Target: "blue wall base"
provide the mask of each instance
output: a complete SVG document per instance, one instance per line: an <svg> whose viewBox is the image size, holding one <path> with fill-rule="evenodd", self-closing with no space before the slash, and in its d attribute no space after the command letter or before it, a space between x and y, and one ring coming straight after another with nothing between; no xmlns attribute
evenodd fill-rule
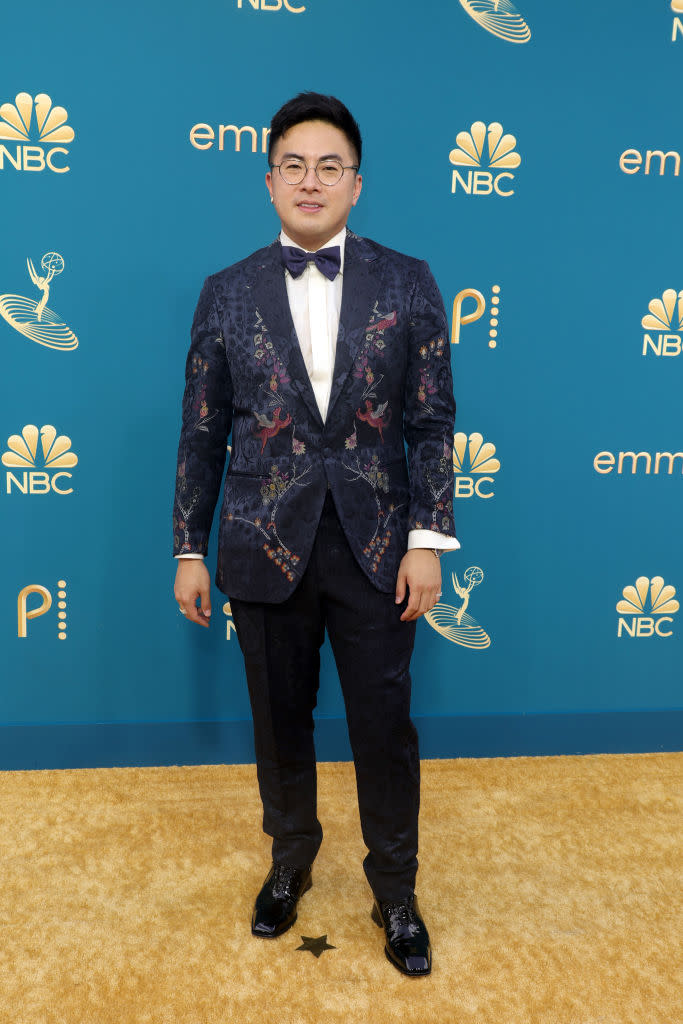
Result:
<svg viewBox="0 0 683 1024"><path fill-rule="evenodd" d="M562 713L494 714L416 717L422 758L521 756L676 751L683 749L683 708L653 711ZM254 762L251 720L222 721L85 724L15 725L0 726L0 770L240 763ZM316 745L320 761L351 760L351 752L344 718L322 718L316 723Z"/></svg>

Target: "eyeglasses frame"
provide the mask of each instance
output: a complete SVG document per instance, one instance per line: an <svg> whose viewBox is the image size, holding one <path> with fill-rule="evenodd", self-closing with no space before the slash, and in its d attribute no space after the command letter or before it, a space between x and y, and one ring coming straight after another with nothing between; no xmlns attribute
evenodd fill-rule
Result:
<svg viewBox="0 0 683 1024"><path fill-rule="evenodd" d="M317 170L318 164L326 161L320 159L313 168L316 177L320 184L326 187L336 187L343 179L344 171L348 169L354 170L357 174L359 170L359 165L341 165L342 172L338 180L334 184L329 185L322 181ZM292 183L287 181L281 169L281 164L269 164L271 171L276 168L278 169L280 176L285 183L293 187L302 183L306 178L310 166L306 162L302 160L305 170L302 178L298 182Z"/></svg>

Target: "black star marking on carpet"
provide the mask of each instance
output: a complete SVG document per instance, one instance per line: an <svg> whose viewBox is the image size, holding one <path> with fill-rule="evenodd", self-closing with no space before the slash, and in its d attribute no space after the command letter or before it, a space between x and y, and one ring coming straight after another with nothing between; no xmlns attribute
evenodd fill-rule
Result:
<svg viewBox="0 0 683 1024"><path fill-rule="evenodd" d="M336 947L327 943L327 934L320 937L316 937L300 936L302 940L302 945L297 947L297 951L311 951L315 957L319 958L323 952L329 949L336 949Z"/></svg>

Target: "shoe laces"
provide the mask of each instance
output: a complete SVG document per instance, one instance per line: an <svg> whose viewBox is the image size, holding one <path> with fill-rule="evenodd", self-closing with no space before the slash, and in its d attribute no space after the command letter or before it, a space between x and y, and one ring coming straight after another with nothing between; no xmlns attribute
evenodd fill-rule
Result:
<svg viewBox="0 0 683 1024"><path fill-rule="evenodd" d="M293 884L297 881L297 877L300 873L300 869L285 865L275 865L272 886L273 895L278 898L295 898L296 894L293 890L297 887Z"/></svg>
<svg viewBox="0 0 683 1024"><path fill-rule="evenodd" d="M410 936L417 935L421 928L420 922L414 907L414 898L410 897L403 900L383 902L381 906L383 914L392 931L408 932Z"/></svg>

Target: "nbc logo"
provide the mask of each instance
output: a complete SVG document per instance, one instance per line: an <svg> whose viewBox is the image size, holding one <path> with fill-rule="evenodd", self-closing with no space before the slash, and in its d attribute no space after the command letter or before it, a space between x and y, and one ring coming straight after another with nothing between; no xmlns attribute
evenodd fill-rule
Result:
<svg viewBox="0 0 683 1024"><path fill-rule="evenodd" d="M60 495L73 494L73 488L65 484L72 479L72 474L66 470L75 467L79 460L71 450L71 441L69 437L58 434L54 426L45 425L40 428L29 424L24 427L21 435L13 435L8 438L6 451L2 456L3 465L19 472L8 471L6 475L6 493L11 494L15 489L24 494L47 494L51 491ZM41 451L37 450L40 440Z"/></svg>
<svg viewBox="0 0 683 1024"><path fill-rule="evenodd" d="M78 338L62 319L47 305L52 280L64 271L65 265L63 257L57 252L47 252L42 258L40 266L42 273L38 273L31 259L26 259L29 278L42 295L40 301L15 294L0 295L0 314L9 325L29 339L50 348L65 351L75 349L78 345Z"/></svg>
<svg viewBox="0 0 683 1024"><path fill-rule="evenodd" d="M683 39L683 18L676 16L673 18L672 41L676 41L679 37ZM683 15L683 0L671 0L671 9L675 15Z"/></svg>
<svg viewBox="0 0 683 1024"><path fill-rule="evenodd" d="M236 628L233 620L231 606L229 601L223 604L223 611L226 616L226 639L230 640L232 631L236 633Z"/></svg>
<svg viewBox="0 0 683 1024"><path fill-rule="evenodd" d="M471 566L464 572L462 585L456 573L451 574L453 589L459 602L457 606L439 602L424 616L431 627L442 636L452 642L474 650L483 650L490 646L491 638L467 612L471 592L484 581L484 572L479 566Z"/></svg>
<svg viewBox="0 0 683 1024"><path fill-rule="evenodd" d="M493 475L499 471L501 465L499 459L495 457L496 449L492 443L484 441L480 433L472 433L469 437L463 433L454 434L453 465L455 476L455 498L469 498L475 495L483 499L489 499L494 497L493 485L494 481Z"/></svg>
<svg viewBox="0 0 683 1024"><path fill-rule="evenodd" d="M60 174L68 172L71 168L64 162L70 151L57 143L72 143L75 131L67 124L67 111L62 106L53 106L51 98L43 93L36 95L35 99L27 93L21 92L15 98L15 103L7 102L0 106L0 170L4 169L6 161L19 171L43 171L46 167L52 171ZM16 143L11 146L4 143Z"/></svg>
<svg viewBox="0 0 683 1024"><path fill-rule="evenodd" d="M508 197L514 194L514 190L509 186L515 178L511 171L521 165L521 156L515 152L516 138L512 135L503 133L502 125L496 122L486 125L482 122L475 122L468 131L461 131L456 137L457 146L449 154L450 162L456 167L468 168L465 178L457 169L453 169L451 191L454 195L459 188L466 193L481 196L495 193L502 197Z"/></svg>
<svg viewBox="0 0 683 1024"><path fill-rule="evenodd" d="M621 638L625 634L631 637L672 637L672 631L669 627L673 624L673 616L679 609L679 602L675 598L676 591L673 586L664 584L663 578L659 576L649 579L643 576L638 578L634 586L626 586L623 590L623 598L616 604L616 609L620 616L618 621L617 636Z"/></svg>
<svg viewBox="0 0 683 1024"><path fill-rule="evenodd" d="M53 595L47 587L37 584L26 586L19 592L17 600L17 638L28 638L28 622L46 614L53 607ZM58 580L56 592L57 600L57 638L64 641L67 637L67 603L66 580ZM40 603L34 606L33 597L39 597Z"/></svg>
<svg viewBox="0 0 683 1024"><path fill-rule="evenodd" d="M451 344L459 344L460 340L461 327L478 321L486 311L486 300L482 292L473 288L467 288L460 291L455 297L453 304L451 340ZM489 348L495 348L499 342L498 333L500 311L501 289L499 285L493 285L491 291L489 321ZM463 312L463 306L466 300L474 300L474 310L470 307L467 312Z"/></svg>
<svg viewBox="0 0 683 1024"><path fill-rule="evenodd" d="M461 5L470 16L474 20L490 33L506 41L514 43L527 43L531 37L531 30L524 19L510 0L460 0Z"/></svg>
<svg viewBox="0 0 683 1024"><path fill-rule="evenodd" d="M237 0L237 8L250 7L255 10L268 11L277 11L284 10L296 14L303 13L307 8L302 5L295 5L289 0Z"/></svg>
<svg viewBox="0 0 683 1024"><path fill-rule="evenodd" d="M646 331L655 332L654 338L650 333L644 333L642 355L646 356L650 352L656 356L678 356L681 352L681 334L683 330L683 291L677 292L673 289L667 289L663 294L661 299L655 298L650 302L648 307L650 312L643 317L641 322Z"/></svg>

